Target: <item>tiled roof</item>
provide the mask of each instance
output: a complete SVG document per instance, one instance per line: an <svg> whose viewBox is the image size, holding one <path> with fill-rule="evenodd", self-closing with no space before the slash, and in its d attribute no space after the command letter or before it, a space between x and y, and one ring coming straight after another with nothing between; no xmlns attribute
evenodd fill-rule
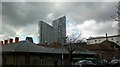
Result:
<svg viewBox="0 0 120 67"><path fill-rule="evenodd" d="M2 51L5 52L30 52L43 53L61 53L62 51L62 49L49 48L41 46L35 45L35 44L28 41L21 41L17 43L7 44L2 46ZM66 49L65 51L63 48L63 53L68 53Z"/></svg>
<svg viewBox="0 0 120 67"><path fill-rule="evenodd" d="M28 41L19 41L21 42L7 44L2 46L2 52L29 52L42 53L70 53L65 49L57 48L53 48L40 46ZM96 54L96 53L88 51L74 51L73 54Z"/></svg>
<svg viewBox="0 0 120 67"><path fill-rule="evenodd" d="M109 50L113 50L115 49L113 48L118 46L116 43L106 40L104 41L103 42L99 44L102 50L106 50L111 51Z"/></svg>
<svg viewBox="0 0 120 67"><path fill-rule="evenodd" d="M106 41L106 40L98 44L90 44L86 47L90 50L113 50L112 47L113 49L115 45L115 47L120 47L115 43L110 41Z"/></svg>
<svg viewBox="0 0 120 67"><path fill-rule="evenodd" d="M87 44L87 49L90 50L100 50L101 49L99 45L100 44L89 44L88 46Z"/></svg>

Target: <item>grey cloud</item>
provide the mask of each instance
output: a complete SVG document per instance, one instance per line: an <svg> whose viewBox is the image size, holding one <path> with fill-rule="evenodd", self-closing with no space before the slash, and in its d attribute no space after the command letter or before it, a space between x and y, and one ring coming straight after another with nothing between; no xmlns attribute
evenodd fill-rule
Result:
<svg viewBox="0 0 120 67"><path fill-rule="evenodd" d="M98 2L86 2L88 3L84 2L75 2L61 3L60 7L53 8L57 5L54 5L54 2L50 3L33 2L33 3L28 2L24 3L16 2L18 3L5 3L7 2L3 3L3 21L4 19L4 15L8 17L12 20L12 24L15 25L19 26L21 25L25 25L31 23L32 23L37 20L39 19L40 20L47 20L44 18L48 15L46 14L53 13L54 15L54 16L51 20L56 17L63 15L67 15L71 17L70 18L77 21L82 22L86 20L92 19L96 19L96 21L106 21L111 19L110 16L114 14L115 10L114 9L116 4L107 2L108 3ZM6 22L8 22L7 19Z"/></svg>
<svg viewBox="0 0 120 67"><path fill-rule="evenodd" d="M18 30L22 28L22 29L26 28L25 29L29 26L29 27L35 24L37 24L38 21L43 20L44 20L49 23L56 18L63 15L66 15L69 20L70 18L70 22L75 24L76 25L82 23L87 20L91 20L92 19L99 23L101 22L104 23L106 21L111 21L113 20L109 17L115 14L116 9L115 5L117 5L117 3L115 2L63 2L61 3L57 2L59 3L51 2L3 2L2 5L2 16L3 24L3 28L5 28L3 32L9 33L12 34L16 34L14 33L18 31L16 30L15 32L13 29L18 29ZM98 34L102 32L109 31L111 32L109 33L112 33L109 28L105 30L100 30L100 32ZM51 12L53 15L52 17L48 18L47 17ZM29 30L28 32L27 30L27 33L29 33L33 30ZM34 29L38 27L32 28L34 27L30 27L33 29ZM9 25L9 28L5 26L8 25ZM8 29L12 28L14 28L11 30ZM26 32L22 32L25 33L26 33ZM97 32L96 30L95 32Z"/></svg>
<svg viewBox="0 0 120 67"><path fill-rule="evenodd" d="M3 6L2 4L3 10L2 8L3 12L2 15L3 13L3 19L4 23L8 23L14 26L15 25L19 27L20 26L25 26L26 25L34 22L38 16L35 11L32 7L29 7L29 5L20 3L19 2L17 3L3 3ZM11 19L9 21L5 18Z"/></svg>
<svg viewBox="0 0 120 67"><path fill-rule="evenodd" d="M72 8L74 9L70 12L75 12L75 13L76 14L72 13L75 14L70 17L76 21L76 22L80 22L80 23L87 20L94 19L98 22L104 22L110 20L112 20L110 16L114 15L115 13L115 7L116 3L112 3L108 2L110 3L107 3L103 2L105 3L99 2L101 3L93 3L89 2L91 3L78 3L78 8L74 8L76 9ZM79 4L83 4L84 5L79 5ZM72 15L70 13L68 14ZM76 5L77 7L77 4Z"/></svg>
<svg viewBox="0 0 120 67"><path fill-rule="evenodd" d="M118 2L120 0L11 0L13 1L9 0L5 0L2 2Z"/></svg>
<svg viewBox="0 0 120 67"><path fill-rule="evenodd" d="M8 25L6 25L6 26L2 28L2 34L6 36L3 37L6 38L14 37L16 33L15 32L16 30L10 26Z"/></svg>
<svg viewBox="0 0 120 67"><path fill-rule="evenodd" d="M2 32L2 2L0 2L0 35Z"/></svg>
<svg viewBox="0 0 120 67"><path fill-rule="evenodd" d="M102 26L96 30L95 29L96 34L101 35L105 35L105 33L108 33L110 35L117 34L117 29L113 28L112 26L112 22L110 21L107 23L106 23Z"/></svg>

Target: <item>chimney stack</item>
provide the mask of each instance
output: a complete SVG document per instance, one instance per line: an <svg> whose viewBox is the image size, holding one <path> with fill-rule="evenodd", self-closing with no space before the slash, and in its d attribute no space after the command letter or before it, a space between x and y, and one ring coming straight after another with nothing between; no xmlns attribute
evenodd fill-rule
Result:
<svg viewBox="0 0 120 67"><path fill-rule="evenodd" d="M8 44L8 40L4 40L4 44Z"/></svg>
<svg viewBox="0 0 120 67"><path fill-rule="evenodd" d="M30 42L34 43L33 40L33 38L31 37L26 37L26 40Z"/></svg>
<svg viewBox="0 0 120 67"><path fill-rule="evenodd" d="M19 42L19 37L15 37L15 43Z"/></svg>
<svg viewBox="0 0 120 67"><path fill-rule="evenodd" d="M10 38L9 41L9 43L13 43L13 39Z"/></svg>
<svg viewBox="0 0 120 67"><path fill-rule="evenodd" d="M0 44L3 45L3 41L2 40Z"/></svg>

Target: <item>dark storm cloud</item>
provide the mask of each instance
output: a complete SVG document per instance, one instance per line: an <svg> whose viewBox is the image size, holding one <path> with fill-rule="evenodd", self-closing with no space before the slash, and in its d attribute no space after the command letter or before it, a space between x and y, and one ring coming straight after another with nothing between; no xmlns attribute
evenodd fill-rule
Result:
<svg viewBox="0 0 120 67"><path fill-rule="evenodd" d="M8 24L14 25L21 26L29 24L39 20L44 20L42 19L46 20L46 16L50 13L53 13L54 15L54 16L51 20L56 17L58 17L62 15L66 15L71 18L71 19L76 21L78 22L82 22L86 20L93 19L95 19L97 21L104 21L111 20L110 16L114 14L115 12L115 7L116 3L108 3L110 2L106 3L105 2L99 3L101 2L96 3L96 2L94 3L90 2L86 3L82 2L78 3L80 2L70 3L58 3L58 5L53 3L42 3L36 2L32 3L28 2L27 3L21 2L23 3L18 2L14 3L10 2L12 3L8 2L9 3L4 2L2 6L3 7L2 11L3 9L3 19L5 23L10 23ZM4 18L11 19L8 21ZM47 20L49 19L48 17Z"/></svg>
<svg viewBox="0 0 120 67"><path fill-rule="evenodd" d="M2 34L2 3L0 1L0 34Z"/></svg>
<svg viewBox="0 0 120 67"><path fill-rule="evenodd" d="M62 3L58 2L3 2L2 5L2 15L4 34L10 33L9 34L14 34L21 29L24 31L20 33L26 34L25 33L31 34L30 33L34 31L32 29L38 28L36 27L32 27L39 21L43 20L49 23L56 18L65 15L70 21L70 23L74 23L72 24L77 25L83 23L88 20L95 20L97 24L98 23L105 23L107 21L112 21L111 17L110 16L114 15L117 10L115 6L118 3L114 2L60 2ZM100 30L102 29L98 30L93 31L99 34L108 30L109 32L112 28L112 27L110 28L106 28L106 30ZM24 29L28 30L27 29L29 25L30 30L26 32ZM35 31L37 34L37 29ZM9 35L11 36L13 35ZM7 26L8 25L10 26ZM12 30L9 30L10 29Z"/></svg>
<svg viewBox="0 0 120 67"><path fill-rule="evenodd" d="M75 4L70 6L66 12L69 12L66 14L70 15L70 18L77 22L81 22L80 23L87 20L94 19L98 22L104 22L110 20L112 20L110 16L114 15L115 14L115 10L116 8L115 7L116 3L114 3L106 2L108 3L104 2L99 2L91 3L93 2L85 3L81 2L79 3L75 3ZM70 8L71 7L73 8Z"/></svg>
<svg viewBox="0 0 120 67"><path fill-rule="evenodd" d="M3 3L2 7L3 7L2 11L3 9L3 19L4 23L8 23L12 25L12 26L16 26L14 25L18 26L22 26L22 27L26 26L26 25L34 22L39 18L45 17L42 15L42 17L40 17L40 14L38 13L43 12L41 14L44 12L40 11L40 12L37 10L35 9L40 9L38 8L34 9L36 8L34 7L33 6L26 3L22 3L18 2L16 3ZM9 20L10 21L7 20L8 18Z"/></svg>
<svg viewBox="0 0 120 67"><path fill-rule="evenodd" d="M9 0L5 0L2 2L118 2L120 0L11 0L13 1Z"/></svg>

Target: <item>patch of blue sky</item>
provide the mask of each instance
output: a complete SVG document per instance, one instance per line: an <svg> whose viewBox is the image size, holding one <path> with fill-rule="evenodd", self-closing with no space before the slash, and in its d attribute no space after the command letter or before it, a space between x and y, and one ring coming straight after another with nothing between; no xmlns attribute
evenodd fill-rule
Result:
<svg viewBox="0 0 120 67"><path fill-rule="evenodd" d="M28 35L19 35L20 40L25 40L27 36Z"/></svg>
<svg viewBox="0 0 120 67"><path fill-rule="evenodd" d="M75 24L73 23L71 23L69 18L66 18L66 33L70 33L70 31L73 31L70 36L75 35L76 36L80 34L80 33L79 29L76 28L77 27L73 25ZM71 27L72 24L74 27L75 28L74 29L69 28ZM68 35L67 34L67 36L68 36Z"/></svg>
<svg viewBox="0 0 120 67"><path fill-rule="evenodd" d="M38 37L33 37L34 44L35 43L39 43L39 41Z"/></svg>
<svg viewBox="0 0 120 67"><path fill-rule="evenodd" d="M66 27L67 29L70 25L70 19L68 18L66 18Z"/></svg>

